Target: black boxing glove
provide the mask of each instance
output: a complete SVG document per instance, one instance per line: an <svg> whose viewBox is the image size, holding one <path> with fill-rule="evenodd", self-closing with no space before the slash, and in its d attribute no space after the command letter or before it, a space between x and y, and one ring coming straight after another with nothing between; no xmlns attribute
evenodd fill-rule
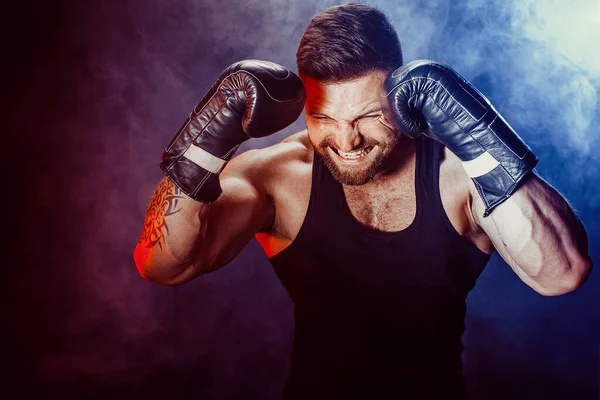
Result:
<svg viewBox="0 0 600 400"><path fill-rule="evenodd" d="M304 106L305 94L303 85L299 77L287 68L272 62L256 60L243 60L230 65L221 75L190 115L182 127L164 151L160 168L185 194L194 199L206 203L214 202L222 192L219 182L219 174L241 144L249 138L266 136L274 133L288 126L298 118Z"/></svg>
<svg viewBox="0 0 600 400"><path fill-rule="evenodd" d="M485 205L484 217L505 200L516 190L519 184L533 169L538 161L537 157L483 95L460 75L448 66L429 60L418 60L409 63L395 70L384 82L382 108L386 117L402 133L412 137L424 134L442 143L461 159L464 169L472 179Z"/></svg>

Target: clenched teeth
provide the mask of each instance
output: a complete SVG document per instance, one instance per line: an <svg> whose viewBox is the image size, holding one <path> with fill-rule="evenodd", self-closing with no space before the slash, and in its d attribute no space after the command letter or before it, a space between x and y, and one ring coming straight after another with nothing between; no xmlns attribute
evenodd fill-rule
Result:
<svg viewBox="0 0 600 400"><path fill-rule="evenodd" d="M334 149L335 152L343 158L348 159L356 159L362 157L370 152L373 148L374 147L368 147L360 151L350 152L346 153L338 149Z"/></svg>

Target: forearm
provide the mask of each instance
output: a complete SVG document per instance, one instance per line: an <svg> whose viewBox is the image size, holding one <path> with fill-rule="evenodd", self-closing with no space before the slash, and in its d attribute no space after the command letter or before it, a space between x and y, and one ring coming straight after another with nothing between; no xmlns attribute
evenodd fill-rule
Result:
<svg viewBox="0 0 600 400"><path fill-rule="evenodd" d="M566 201L558 192L533 173L512 196L500 205L486 218L481 218L484 224L494 224L490 229L496 230L496 247L505 259L528 284L544 294L561 294L579 287L587 277L591 268L588 253L587 236L583 225Z"/></svg>
<svg viewBox="0 0 600 400"><path fill-rule="evenodd" d="M209 205L193 200L187 196L168 178L164 177L155 191L150 201L146 215L142 232L134 253L135 262L140 274L147 279L158 283L169 284L176 284L194 274L199 262L198 257L202 254L200 248L205 237L205 226L202 222L207 216Z"/></svg>

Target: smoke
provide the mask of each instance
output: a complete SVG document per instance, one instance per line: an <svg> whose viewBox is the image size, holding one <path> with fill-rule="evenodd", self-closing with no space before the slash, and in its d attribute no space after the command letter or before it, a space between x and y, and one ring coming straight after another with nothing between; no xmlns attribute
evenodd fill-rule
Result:
<svg viewBox="0 0 600 400"><path fill-rule="evenodd" d="M598 90L600 86L600 54L596 49L600 33L600 5L596 2L582 0L568 3L555 1L519 1L493 2L465 0L445 3L447 11L435 1L433 10L445 10L427 19L432 12L428 4L425 11L405 8L408 14L394 17L408 23L413 31L427 38L413 58L434 58L449 64L463 75L484 93L540 158L538 169L554 185L576 203L576 208L597 209L600 205L598 196L592 193L584 193L585 187L595 180L599 174L600 154L595 150L600 141L597 127L600 122L598 107ZM430 26L436 27L433 34Z"/></svg>
<svg viewBox="0 0 600 400"><path fill-rule="evenodd" d="M531 127L538 126L545 122L548 129L562 133L554 138L554 145L562 152L571 151L594 156L596 163L599 159L590 144L599 137L592 123L597 116L597 93L592 81L598 82L600 75L600 53L595 50L600 39L600 27L598 17L600 13L600 6L589 1L580 1L568 3L553 1L544 3L527 1L515 3L511 31L521 35L519 42L532 44L520 47L521 59L525 61L521 67L520 75L529 77L523 85L515 85L510 91L515 103L524 108L534 100L542 107L529 115L534 120L524 124Z"/></svg>
<svg viewBox="0 0 600 400"><path fill-rule="evenodd" d="M58 37L51 53L40 54L34 65L45 65L32 82L53 85L46 94L31 90L21 118L31 135L30 153L53 157L30 189L41 212L56 213L45 219L57 224L50 239L46 232L31 235L41 240L27 250L55 268L44 269L54 279L31 286L36 314L52 339L48 344L25 328L22 341L39 345L33 369L49 388L90 385L99 389L105 380L122 389L131 383L138 392L158 387L171 394L193 393L205 398L277 398L283 382L291 338L291 305L259 247L253 242L227 267L183 287L165 288L145 282L137 275L132 256L150 196L162 175L157 167L163 150L194 106L226 66L243 58L267 59L295 69L295 51L301 36L312 16L339 1L225 0L214 2L193 0L93 1L67 3L51 37ZM448 63L480 89L540 157L539 171L572 202L590 231L592 248L599 243L597 226L600 204L597 183L600 172L598 91L600 87L600 7L598 2L578 0L567 3L554 0L398 0L368 1L389 15L400 35L406 61L425 57ZM494 300L505 297L504 285L523 295L512 273L498 271L507 266L494 262L482 278L471 300L473 315L486 316L499 311L485 292L494 287ZM305 127L302 115L293 125L271 137L249 140L238 151L268 146ZM572 304L598 304L598 295L587 289ZM569 320L575 324L588 316L566 301L561 312L580 316ZM46 306L59 310L60 325L42 318ZM518 304L510 304L493 318L501 319L523 308ZM485 339L470 336L476 347L493 353ZM45 124L29 119L31 108L43 111ZM516 339L504 331L493 335L503 336L506 344ZM549 303L526 301L541 309ZM47 203L61 205L54 212ZM527 336L527 325L518 332Z"/></svg>

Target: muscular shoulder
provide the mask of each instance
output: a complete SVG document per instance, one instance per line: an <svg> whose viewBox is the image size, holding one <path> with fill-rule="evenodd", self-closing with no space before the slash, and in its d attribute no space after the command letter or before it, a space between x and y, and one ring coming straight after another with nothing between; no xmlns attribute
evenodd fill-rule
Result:
<svg viewBox="0 0 600 400"><path fill-rule="evenodd" d="M264 148L247 150L234 158L230 163L235 164L234 168L261 189L265 190L268 194L273 194L275 185L284 184L294 175L312 165L312 147L308 138L307 131L305 130L291 135L278 143Z"/></svg>
<svg viewBox="0 0 600 400"><path fill-rule="evenodd" d="M256 239L267 249L267 254L273 254L274 249L280 250L289 244L289 240L294 237L300 226L309 200L311 186L313 151L306 129L288 137L279 143L265 148L252 150L242 154L245 174L259 192L268 198L274 212L274 217L269 225L260 231L265 233Z"/></svg>
<svg viewBox="0 0 600 400"><path fill-rule="evenodd" d="M307 130L303 130L287 137L277 144L271 147L275 149L276 148L285 155L295 161L302 162L312 162L312 158L313 154L312 149L312 145L309 139Z"/></svg>

